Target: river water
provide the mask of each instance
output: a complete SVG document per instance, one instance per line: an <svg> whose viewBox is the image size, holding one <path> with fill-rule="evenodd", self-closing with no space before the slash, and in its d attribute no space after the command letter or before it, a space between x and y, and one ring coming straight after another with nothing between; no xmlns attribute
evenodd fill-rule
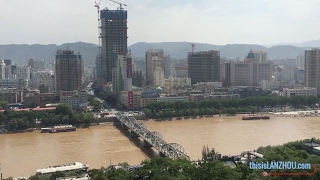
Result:
<svg viewBox="0 0 320 180"><path fill-rule="evenodd" d="M15 176L13 177L34 175L37 169L44 168L48 166L74 162L88 163L91 168L107 167L111 164L116 164L120 162L127 162L130 164L138 164L144 159L157 156L157 151L152 148L143 148L140 138L130 140L128 131L121 130L111 125L102 125L98 126L93 126L88 129L79 129L75 132L59 133L55 134L41 133L37 131L29 133L11 134L0 134L0 161L4 177ZM292 141L304 139L313 137L320 138L320 117L286 117L272 116L270 120L243 121L239 115L234 117L220 117L197 119L156 122L149 121L145 123L151 131L157 131L161 133L168 143L177 143L184 147L189 156L194 160L201 158L201 150L204 145L208 145L224 155L234 155L246 150L254 150L261 146L273 145L277 145Z"/></svg>

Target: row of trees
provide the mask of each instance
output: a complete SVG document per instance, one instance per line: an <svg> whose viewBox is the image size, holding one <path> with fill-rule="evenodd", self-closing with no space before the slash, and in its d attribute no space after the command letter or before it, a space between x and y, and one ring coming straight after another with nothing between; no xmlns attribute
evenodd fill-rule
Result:
<svg viewBox="0 0 320 180"><path fill-rule="evenodd" d="M214 149L209 149L208 147L204 147L202 153L202 161L199 161L198 164L185 159L177 159L175 160L167 158L154 158L142 161L142 167L129 171L122 169L112 169L106 172L104 168L98 169L93 169L89 171L90 180L136 180L140 179L161 180L175 180L179 179L194 180L256 180L260 179L277 180L285 180L289 179L294 180L313 180L320 179L320 172L318 171L312 176L275 176L263 177L259 174L264 170L256 170L252 169L247 165L240 163L239 162L235 168L225 165L222 161L216 160L216 153ZM293 142L278 146L261 147L256 151L264 153L264 159L258 159L254 161L272 162L273 161L291 161L299 163L309 163L314 164L319 167L320 161L320 157L316 155L311 155L304 151L302 143L307 141L306 140L302 141ZM311 172L314 170L271 170L271 172ZM31 180L49 180L49 177L40 177L34 176L28 179ZM124 168L129 167L127 163L121 164Z"/></svg>
<svg viewBox="0 0 320 180"><path fill-rule="evenodd" d="M319 99L316 97L306 96L282 97L271 95L266 96L255 97L241 98L237 98L219 101L212 100L208 101L192 102L156 102L148 104L144 110L143 110L147 117L154 118L180 117L185 116L209 115L220 114L235 114L241 112L249 112L253 113L258 111L262 108L267 107L274 107L278 105L291 105L297 107L306 105L310 106L315 104L319 102Z"/></svg>
<svg viewBox="0 0 320 180"><path fill-rule="evenodd" d="M72 110L72 108L67 104L60 104L55 110L41 111L36 111L32 110L28 111L16 111L7 109L2 113L0 113L0 125L6 125L9 130L21 130L29 128L33 128L36 127L37 120L41 122L41 126L51 126L61 124L69 124L78 126L83 125L87 125L91 124L93 116L91 113L77 112Z"/></svg>
<svg viewBox="0 0 320 180"><path fill-rule="evenodd" d="M93 106L93 112L100 112L101 108L102 108L102 104L93 97L94 96L88 95L88 101L91 106Z"/></svg>

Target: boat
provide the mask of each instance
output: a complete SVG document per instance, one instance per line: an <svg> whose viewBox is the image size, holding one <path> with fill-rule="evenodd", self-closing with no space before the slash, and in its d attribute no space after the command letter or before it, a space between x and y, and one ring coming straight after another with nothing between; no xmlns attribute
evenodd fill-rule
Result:
<svg viewBox="0 0 320 180"><path fill-rule="evenodd" d="M46 133L50 132L51 128L41 128L41 133Z"/></svg>
<svg viewBox="0 0 320 180"><path fill-rule="evenodd" d="M49 129L49 133L56 133L63 132L76 131L76 127L75 127L71 125L60 125L58 126L54 126L54 127Z"/></svg>
<svg viewBox="0 0 320 180"><path fill-rule="evenodd" d="M266 119L270 119L270 116L264 115L260 114L262 115L254 114L250 114L248 115L244 115L242 118L242 120L259 120Z"/></svg>
<svg viewBox="0 0 320 180"><path fill-rule="evenodd" d="M80 163L78 162L73 162L75 163L62 164L64 165L49 166L46 168L36 170L36 175L46 175L51 174L55 172L65 172L76 171L87 172L89 165Z"/></svg>

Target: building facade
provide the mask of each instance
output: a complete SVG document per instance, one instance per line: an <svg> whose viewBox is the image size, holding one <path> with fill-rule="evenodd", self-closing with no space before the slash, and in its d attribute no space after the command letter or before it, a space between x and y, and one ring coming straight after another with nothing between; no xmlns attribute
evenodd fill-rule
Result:
<svg viewBox="0 0 320 180"><path fill-rule="evenodd" d="M132 85L138 87L142 87L143 85L143 78L142 71L140 70L135 70L137 71L133 71L132 74Z"/></svg>
<svg viewBox="0 0 320 180"><path fill-rule="evenodd" d="M320 89L320 49L318 48L314 48L314 49L305 51L305 87L314 87L318 89ZM318 95L320 95L320 93L318 90Z"/></svg>
<svg viewBox="0 0 320 180"><path fill-rule="evenodd" d="M56 70L56 90L58 91L62 90L63 91L72 91L76 90L80 91L82 90L82 86L83 68L83 61L82 57L80 53L74 54L74 51L68 50L69 49L65 50L58 50L56 56L55 68Z"/></svg>
<svg viewBox="0 0 320 180"><path fill-rule="evenodd" d="M42 85L49 87L49 92L52 91L56 91L55 82L55 76L53 71L38 71L33 73L33 84L35 88L39 88Z"/></svg>
<svg viewBox="0 0 320 180"><path fill-rule="evenodd" d="M191 77L191 83L194 84L200 82L207 82L220 81L220 53L221 52L212 50L210 51L204 51L192 53L188 53L188 75L190 79Z"/></svg>
<svg viewBox="0 0 320 180"><path fill-rule="evenodd" d="M105 9L100 11L101 27L101 40L102 44L101 49L101 59L97 58L96 65L97 70L98 84L112 81L112 68L116 67L116 62L119 55L127 55L127 28L128 30L127 23L127 11L121 9L119 10L111 10Z"/></svg>
<svg viewBox="0 0 320 180"><path fill-rule="evenodd" d="M154 75L155 71L163 71L163 79L164 77L165 64L164 55L164 51L162 50L148 50L146 53L146 85L156 87L158 83L154 82Z"/></svg>
<svg viewBox="0 0 320 180"><path fill-rule="evenodd" d="M283 96L291 97L294 96L317 96L317 90L318 89L309 87L305 87L303 88L294 89L284 88L283 91Z"/></svg>
<svg viewBox="0 0 320 180"><path fill-rule="evenodd" d="M33 67L33 72L41 71L45 71L47 68L47 64L45 60L35 60L32 58L31 57L28 61L28 67L29 65L32 69Z"/></svg>

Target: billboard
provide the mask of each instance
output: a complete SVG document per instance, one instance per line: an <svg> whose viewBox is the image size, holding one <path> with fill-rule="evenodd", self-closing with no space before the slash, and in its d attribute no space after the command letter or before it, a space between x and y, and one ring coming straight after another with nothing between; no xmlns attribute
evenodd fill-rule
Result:
<svg viewBox="0 0 320 180"><path fill-rule="evenodd" d="M133 91L128 91L128 106L129 108L133 108Z"/></svg>
<svg viewBox="0 0 320 180"><path fill-rule="evenodd" d="M132 78L132 59L131 58L127 58L127 78Z"/></svg>

